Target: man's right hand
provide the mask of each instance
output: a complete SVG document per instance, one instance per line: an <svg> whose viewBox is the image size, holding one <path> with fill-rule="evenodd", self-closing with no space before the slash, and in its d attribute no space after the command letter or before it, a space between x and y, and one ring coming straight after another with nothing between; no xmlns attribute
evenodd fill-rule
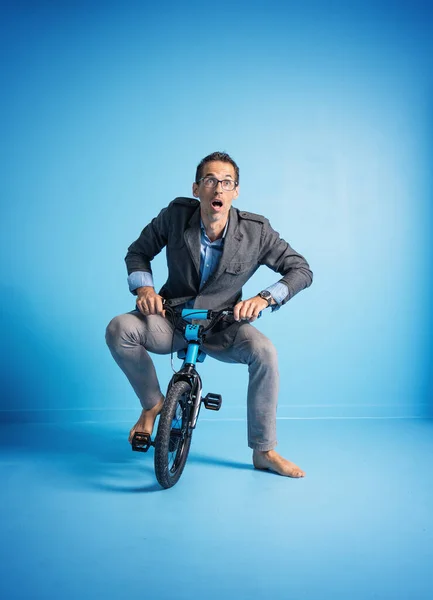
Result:
<svg viewBox="0 0 433 600"><path fill-rule="evenodd" d="M163 307L163 298L155 292L154 288L150 286L144 286L136 289L137 294L136 307L142 314L146 316L155 314L159 314L165 317L165 311Z"/></svg>

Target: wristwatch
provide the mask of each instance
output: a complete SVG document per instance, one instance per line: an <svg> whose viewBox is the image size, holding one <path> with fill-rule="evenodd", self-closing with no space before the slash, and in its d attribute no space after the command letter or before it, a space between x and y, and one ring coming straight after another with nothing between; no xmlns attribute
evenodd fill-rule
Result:
<svg viewBox="0 0 433 600"><path fill-rule="evenodd" d="M270 292L266 290L264 290L257 294L257 295L268 302L268 307L271 305L273 298Z"/></svg>

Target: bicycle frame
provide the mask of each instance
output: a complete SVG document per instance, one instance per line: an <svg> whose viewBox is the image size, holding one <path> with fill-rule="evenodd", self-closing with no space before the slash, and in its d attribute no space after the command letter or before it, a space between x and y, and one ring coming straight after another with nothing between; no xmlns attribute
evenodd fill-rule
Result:
<svg viewBox="0 0 433 600"><path fill-rule="evenodd" d="M191 323L192 320L211 320L212 326L222 317L228 315L233 315L233 311L230 307L221 311L216 311L205 309L196 309L183 309L180 314L183 319L191 322L185 328L183 333L184 337L187 342L187 349L178 352L178 357L184 360L182 367L172 378L169 387L174 383L180 380L186 380L191 386L192 391L189 402L192 406L191 419L190 418L189 429L195 429L201 405L202 397L202 381L196 369L196 363L204 361L206 354L200 348L204 340L204 333L211 327Z"/></svg>
<svg viewBox="0 0 433 600"><path fill-rule="evenodd" d="M185 328L184 337L188 344L186 351L182 350L178 352L178 357L184 360L181 368L172 378L173 383L180 380L187 380L191 385L192 390L191 397L189 401L193 406L189 426L191 429L195 429L200 409L202 393L202 380L196 369L196 363L204 361L206 354L201 350L203 326L198 324L188 324ZM182 318L187 321L192 319L205 320L211 316L211 311L198 309L183 309L181 313Z"/></svg>

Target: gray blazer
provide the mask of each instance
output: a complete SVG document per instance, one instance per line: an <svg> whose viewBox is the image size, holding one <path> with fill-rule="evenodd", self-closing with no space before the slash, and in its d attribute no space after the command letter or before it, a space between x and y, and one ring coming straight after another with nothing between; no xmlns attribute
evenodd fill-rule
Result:
<svg viewBox="0 0 433 600"><path fill-rule="evenodd" d="M291 248L272 227L265 217L231 207L228 228L219 266L200 290L200 201L188 198L176 198L145 227L136 241L132 243L125 258L129 276L133 271L146 271L151 273L151 260L166 246L168 279L159 292L162 297L173 300L173 304L180 304L195 297L194 307L218 310L233 306L242 299L242 287L261 265L265 265L282 276L280 280L289 289L283 305L297 293L312 283L312 273L306 260ZM223 331L209 336L218 346L230 344L241 324L231 321L222 326Z"/></svg>

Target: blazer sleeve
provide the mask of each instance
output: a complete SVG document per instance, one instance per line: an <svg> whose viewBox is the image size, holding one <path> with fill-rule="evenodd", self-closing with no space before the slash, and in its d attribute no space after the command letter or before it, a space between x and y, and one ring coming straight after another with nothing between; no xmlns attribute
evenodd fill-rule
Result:
<svg viewBox="0 0 433 600"><path fill-rule="evenodd" d="M128 275L136 271L143 271L152 273L151 264L152 259L166 246L168 238L170 219L170 206L162 210L142 231L138 239L129 246L125 259Z"/></svg>
<svg viewBox="0 0 433 600"><path fill-rule="evenodd" d="M260 254L259 259L260 263L267 266L283 276L279 281L287 286L288 290L288 294L281 303L284 304L300 291L310 286L313 278L313 274L305 258L294 250L271 226L268 220L264 219L261 238Z"/></svg>

